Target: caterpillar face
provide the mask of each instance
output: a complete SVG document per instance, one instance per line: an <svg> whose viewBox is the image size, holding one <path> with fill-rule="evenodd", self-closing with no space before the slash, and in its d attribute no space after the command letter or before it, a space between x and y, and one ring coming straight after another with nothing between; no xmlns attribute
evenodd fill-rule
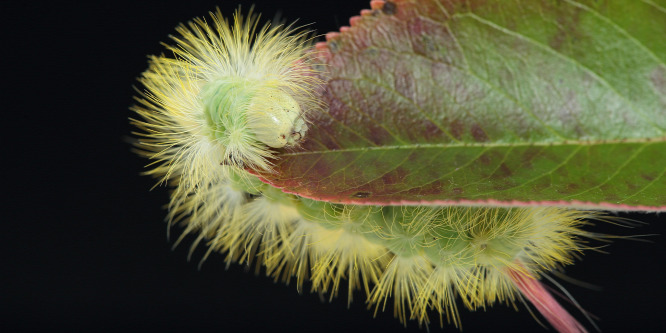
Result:
<svg viewBox="0 0 666 333"><path fill-rule="evenodd" d="M297 144L305 135L307 127L301 113L301 109L297 101L287 93L277 90L269 92L267 96L258 96L256 101L251 105L248 117L250 118L249 125L250 129L254 132L256 139L266 145L273 148L280 148Z"/></svg>

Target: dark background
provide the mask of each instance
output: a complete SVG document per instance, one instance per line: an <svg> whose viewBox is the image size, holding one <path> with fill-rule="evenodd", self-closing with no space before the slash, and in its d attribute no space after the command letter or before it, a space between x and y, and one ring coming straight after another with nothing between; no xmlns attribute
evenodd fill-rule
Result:
<svg viewBox="0 0 666 333"><path fill-rule="evenodd" d="M169 194L164 187L149 191L155 180L138 175L147 162L132 154L127 140L131 131L128 121L136 77L147 67L146 55L162 53L161 41L165 41L176 25L220 6L226 14L236 9L237 1L105 1L84 3L0 1L2 69L2 163L4 167L2 232L3 260L0 273L0 331L117 331L122 330L167 331L213 330L220 331L343 331L426 332L411 321L405 330L389 310L373 319L359 294L349 310L345 295L330 303L320 301L316 294L298 294L294 285L274 284L270 278L248 272L238 264L225 269L222 255L212 255L200 270L196 267L204 249L196 251L192 261L187 262L188 242L172 251L173 242L166 239L165 209ZM600 318L599 325L605 332L660 331L666 324L662 311L666 292L664 274L666 215L621 215L650 223L634 230L605 224L592 230L619 235L661 234L644 238L651 242L619 240L604 249L611 254L588 252L580 263L567 269L568 276L602 287L601 292L562 282L584 307ZM256 2L256 9L270 19L279 11L290 21L298 18L323 34L347 24L349 17L370 6L366 1L308 1L278 0ZM519 313L507 306L496 306L483 313L461 310L464 332L501 331L544 331L521 304ZM430 331L442 331L436 323ZM456 332L452 325L443 329Z"/></svg>

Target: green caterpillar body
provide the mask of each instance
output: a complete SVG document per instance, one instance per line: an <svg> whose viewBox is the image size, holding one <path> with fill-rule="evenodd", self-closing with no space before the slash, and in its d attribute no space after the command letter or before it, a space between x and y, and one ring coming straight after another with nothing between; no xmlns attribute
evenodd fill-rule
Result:
<svg viewBox="0 0 666 333"><path fill-rule="evenodd" d="M313 292L329 293L332 297L336 296L342 280L347 280L350 302L352 291L361 288L367 293L369 303L381 309L389 297L393 296L395 314L402 320L415 319L422 323L429 323L428 312L433 309L459 326L455 297L459 297L467 308L473 310L501 302L514 303L518 298L519 290L512 281L510 273L516 271L537 280L541 274L572 263L576 253L584 250L583 239L588 236L580 227L589 219L599 217L596 213L549 207L525 208L434 207L412 206L359 206L325 203L284 193L237 169L230 178L227 196L238 198L223 224L212 225L192 223L192 215L199 220L214 220L213 215L203 219L195 208L185 214L186 233L193 233L208 241L210 251L226 252L228 262L247 263L255 259L266 268L266 274L285 281L295 278L301 290L305 281L310 280ZM195 207L185 203L184 207Z"/></svg>

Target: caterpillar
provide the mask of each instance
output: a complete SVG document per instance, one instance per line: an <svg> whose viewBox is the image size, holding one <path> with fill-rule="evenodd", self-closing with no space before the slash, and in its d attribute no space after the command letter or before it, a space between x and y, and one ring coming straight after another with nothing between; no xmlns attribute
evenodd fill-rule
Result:
<svg viewBox="0 0 666 333"><path fill-rule="evenodd" d="M231 24L223 16L219 10L211 15L211 26L202 17L176 29L180 36L171 36L176 45L166 45L167 50L173 53L173 57L159 56L150 57L148 70L138 79L145 89L139 92L136 105L131 108L141 117L130 121L139 129L139 154L154 160L156 165L148 174L159 177L164 181L174 181L177 189L170 206L177 207L184 198L211 184L222 182L229 176L221 165L229 165L235 168L271 170L272 149L297 145L307 132L306 112L319 109L320 105L312 93L321 82L312 62L308 33L290 26L258 26L258 16L250 12L246 19L237 10Z"/></svg>
<svg viewBox="0 0 666 333"><path fill-rule="evenodd" d="M143 87L132 110L140 117L130 120L138 129L137 153L153 161L147 173L173 186L167 217L169 224L181 223L184 230L177 244L187 235L195 235L192 249L204 243L208 248L204 259L213 253L224 253L227 264L255 262L264 268L267 275L286 282L295 279L299 291L310 285L310 290L334 298L346 282L349 303L355 290L364 290L369 306L376 311L383 310L392 298L394 315L405 324L409 319L428 326L434 313L441 322L461 326L456 299L460 299L464 307L473 310L499 303L531 302L555 328L561 331L585 331L584 327L555 302L537 280L549 272L572 263L578 253L588 248L584 239L598 237L581 229L588 219L603 218L597 213L548 207L532 208L510 208L359 206L320 202L285 193L262 182L247 170L271 170L275 148L294 147L308 134L307 113L322 111L316 92L326 74L316 63L308 34L289 26L258 26L258 16L250 12L246 19L237 10L231 23L218 11L211 16L211 25L201 18L176 28L179 34L167 48L174 56L150 56L148 70L138 79Z"/></svg>

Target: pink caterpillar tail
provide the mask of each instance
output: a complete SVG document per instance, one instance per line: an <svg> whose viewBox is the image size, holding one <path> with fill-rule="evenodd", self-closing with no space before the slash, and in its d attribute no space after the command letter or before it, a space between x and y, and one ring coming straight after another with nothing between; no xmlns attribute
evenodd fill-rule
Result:
<svg viewBox="0 0 666 333"><path fill-rule="evenodd" d="M562 307L544 287L540 282L523 271L508 268L507 272L509 276L520 291L538 310L557 331L563 333L587 333L588 331L570 314Z"/></svg>

